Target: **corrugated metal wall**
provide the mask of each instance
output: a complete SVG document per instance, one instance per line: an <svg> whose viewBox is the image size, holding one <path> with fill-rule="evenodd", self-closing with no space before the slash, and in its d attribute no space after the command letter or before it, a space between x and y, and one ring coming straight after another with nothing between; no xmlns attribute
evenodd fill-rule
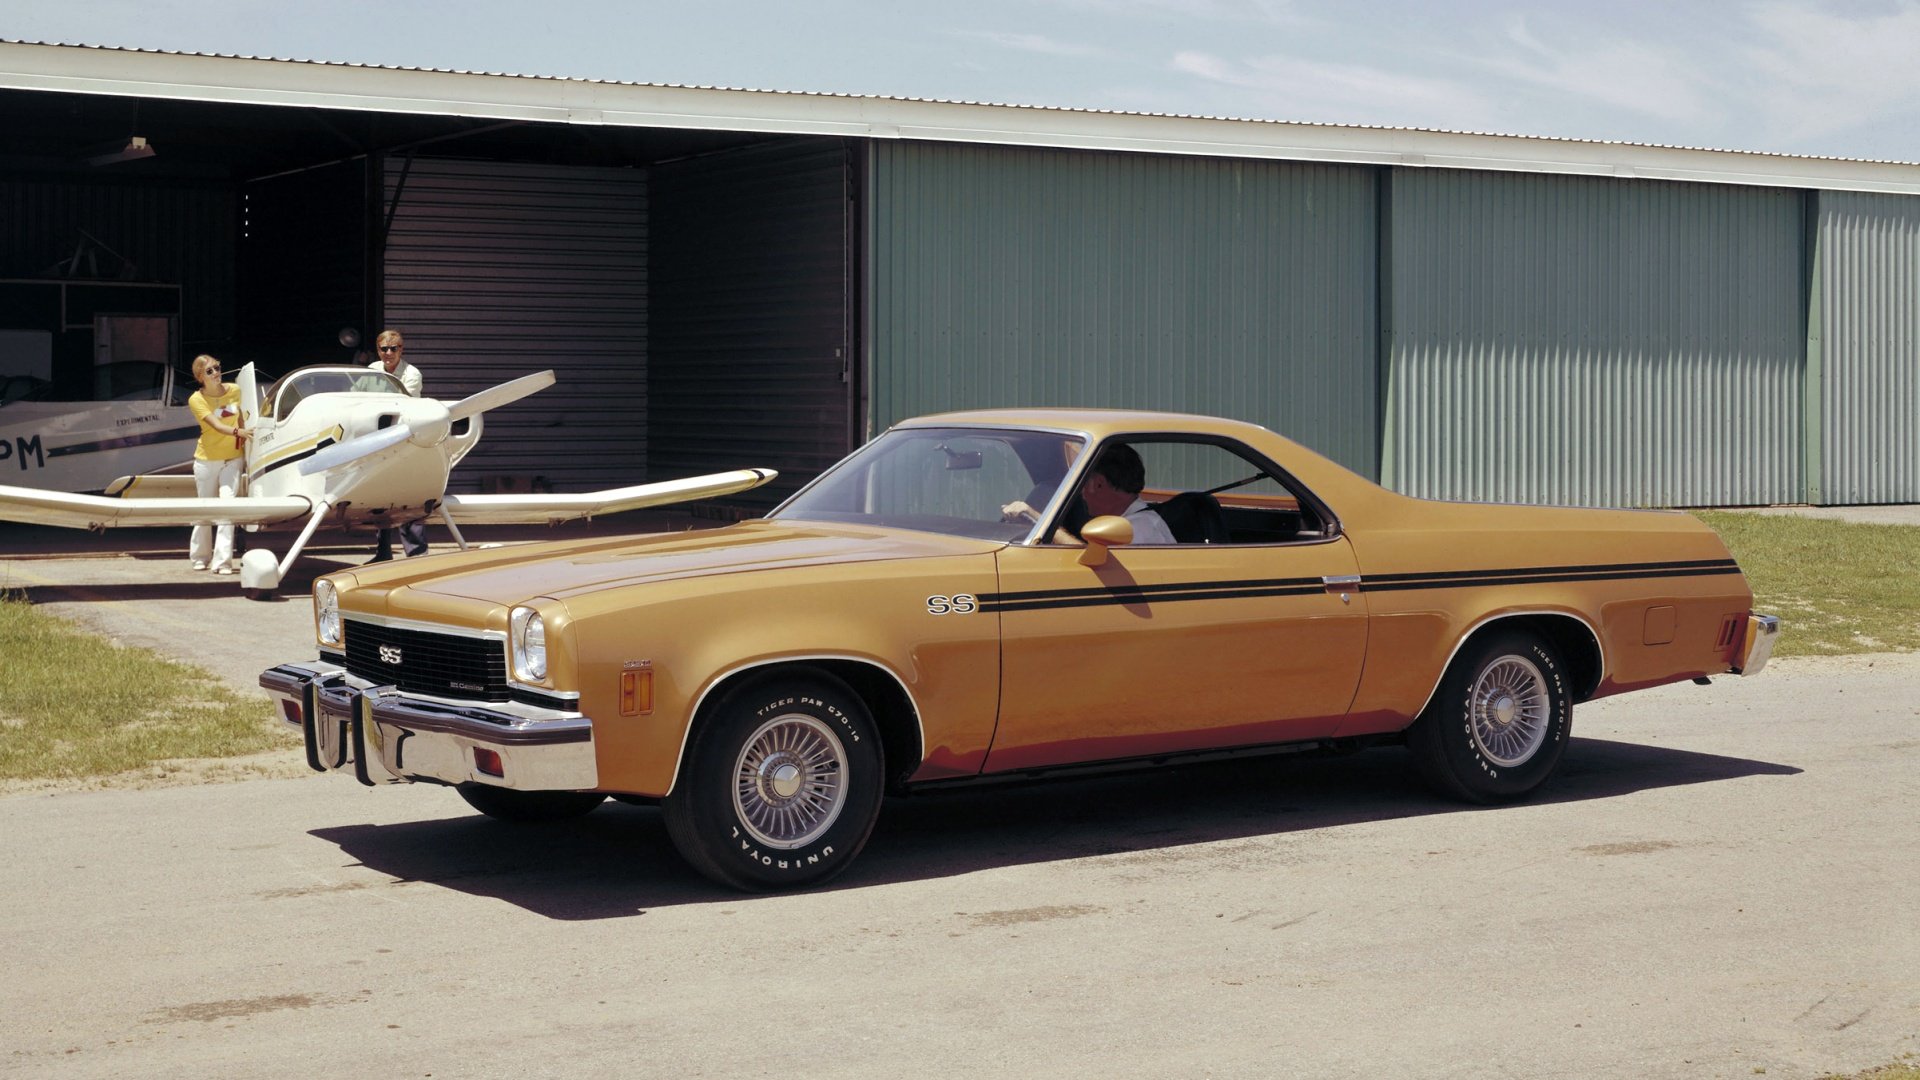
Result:
<svg viewBox="0 0 1920 1080"><path fill-rule="evenodd" d="M1824 192L1817 194L1816 322L1812 354L1817 363L1819 486L1808 498L1824 504L1920 502L1920 197Z"/></svg>
<svg viewBox="0 0 1920 1080"><path fill-rule="evenodd" d="M384 253L385 323L406 334L408 359L421 367L428 395L449 400L548 367L559 376L555 387L486 415L487 436L455 471L450 490L473 491L486 476L542 477L557 492L643 482L647 465L648 199L646 174L636 170L415 158L410 169L397 157L384 163L385 188L390 206L399 192Z"/></svg>
<svg viewBox="0 0 1920 1080"><path fill-rule="evenodd" d="M156 180L124 181L63 178L0 177L0 277L40 277L56 262L73 257L84 231L132 263L136 279L181 286L183 348L190 355L202 344L230 339L235 325L235 195L231 185L215 182ZM120 265L103 250L94 261L102 276L121 277Z"/></svg>
<svg viewBox="0 0 1920 1080"><path fill-rule="evenodd" d="M1726 186L1430 170L1396 170L1390 179L1385 482L1406 493L1437 498L1588 505L1728 505L1799 501L1803 490L1801 452L1804 323L1801 196L1799 192Z"/></svg>
<svg viewBox="0 0 1920 1080"><path fill-rule="evenodd" d="M1266 162L885 141L872 145L869 347L873 374L869 410L874 430L913 415L963 407L1070 406L1163 408L1231 416L1267 425L1366 473L1377 470L1376 377L1376 195L1373 169Z"/></svg>
<svg viewBox="0 0 1920 1080"><path fill-rule="evenodd" d="M850 148L839 139L796 139L660 164L654 168L654 257L651 379L652 477L659 480L747 466L776 468L782 476L764 488L722 501L740 509L763 511L844 455L852 446L852 308L854 291Z"/></svg>

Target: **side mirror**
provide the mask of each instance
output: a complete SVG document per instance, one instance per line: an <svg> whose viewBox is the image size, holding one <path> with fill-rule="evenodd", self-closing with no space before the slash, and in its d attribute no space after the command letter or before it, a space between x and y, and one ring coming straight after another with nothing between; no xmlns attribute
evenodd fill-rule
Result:
<svg viewBox="0 0 1920 1080"><path fill-rule="evenodd" d="M1123 517L1109 515L1094 518L1081 528L1080 534L1086 545L1078 559L1080 565L1096 567L1106 564L1109 546L1131 544L1134 533L1132 524Z"/></svg>

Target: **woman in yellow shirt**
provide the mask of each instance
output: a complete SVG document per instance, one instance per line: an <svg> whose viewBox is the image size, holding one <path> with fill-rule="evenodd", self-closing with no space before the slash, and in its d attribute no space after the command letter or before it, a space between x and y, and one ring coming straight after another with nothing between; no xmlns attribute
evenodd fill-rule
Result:
<svg viewBox="0 0 1920 1080"><path fill-rule="evenodd" d="M204 353L193 360L192 373L202 388L191 395L187 405L201 428L192 466L199 497L231 498L235 495L242 465L244 441L248 433L241 425L239 386L221 381L221 362ZM236 569L232 559L233 527L229 522L214 526L204 523L193 526L190 545L190 559L193 570L211 569L218 574L233 574Z"/></svg>

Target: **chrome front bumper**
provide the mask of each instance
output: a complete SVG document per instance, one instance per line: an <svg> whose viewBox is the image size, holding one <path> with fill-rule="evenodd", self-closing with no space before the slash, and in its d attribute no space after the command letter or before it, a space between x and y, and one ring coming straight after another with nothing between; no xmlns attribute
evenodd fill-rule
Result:
<svg viewBox="0 0 1920 1080"><path fill-rule="evenodd" d="M302 732L309 766L319 772L350 771L367 786L415 781L471 782L524 790L587 790L597 787L597 768L591 720L582 715L515 703L471 703L407 694L357 678L338 665L322 661L283 664L262 672L259 679L283 720ZM480 750L497 756L499 774L484 770Z"/></svg>
<svg viewBox="0 0 1920 1080"><path fill-rule="evenodd" d="M1775 616L1756 614L1748 615L1746 635L1741 662L1732 669L1736 675L1753 675L1763 669L1769 660L1779 633L1780 620Z"/></svg>

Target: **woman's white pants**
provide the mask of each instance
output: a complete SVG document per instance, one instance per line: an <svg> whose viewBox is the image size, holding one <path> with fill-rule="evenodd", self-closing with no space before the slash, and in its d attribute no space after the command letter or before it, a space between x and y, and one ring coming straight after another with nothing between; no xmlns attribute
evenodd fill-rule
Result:
<svg viewBox="0 0 1920 1080"><path fill-rule="evenodd" d="M210 525L197 523L192 529L190 545L190 560L197 562L208 562L210 554L212 569L231 565L234 529L231 524ZM243 458L221 461L193 460L193 470L198 497L232 498L235 494Z"/></svg>

